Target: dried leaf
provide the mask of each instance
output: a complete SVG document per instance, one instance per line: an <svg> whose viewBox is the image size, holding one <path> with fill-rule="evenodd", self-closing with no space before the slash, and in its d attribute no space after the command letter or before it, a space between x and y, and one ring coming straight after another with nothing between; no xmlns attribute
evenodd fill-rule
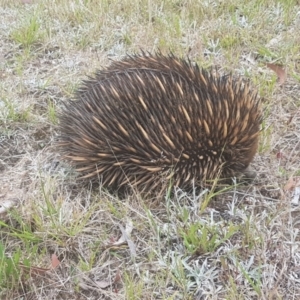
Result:
<svg viewBox="0 0 300 300"><path fill-rule="evenodd" d="M54 254L52 254L51 259L51 268L53 269L57 267L60 263L60 261L59 261L57 256Z"/></svg>
<svg viewBox="0 0 300 300"><path fill-rule="evenodd" d="M51 261L51 267L49 268L45 268L30 266L30 267L20 263L19 265L21 269L26 273L24 274L29 274L32 276L40 275L44 275L46 272L51 270L52 269L56 268L60 263L60 262L55 254L52 254Z"/></svg>
<svg viewBox="0 0 300 300"><path fill-rule="evenodd" d="M112 285L112 283L107 281L97 281L96 283L99 288L104 289Z"/></svg>
<svg viewBox="0 0 300 300"><path fill-rule="evenodd" d="M113 284L118 284L116 283L120 282L121 278L120 270L118 269L116 273L115 280L114 278Z"/></svg>
<svg viewBox="0 0 300 300"><path fill-rule="evenodd" d="M135 244L134 244L130 238L131 233L133 229L133 225L131 220L129 220L126 224L126 228L124 229L120 224L120 229L122 233L122 235L117 241L114 239L110 238L110 240L109 244L104 246L105 249L115 249L120 248L118 247L127 243L128 245L132 256L136 256Z"/></svg>
<svg viewBox="0 0 300 300"><path fill-rule="evenodd" d="M135 247L136 249L135 245L130 238L131 233L133 228L133 225L131 220L129 220L126 225L125 231L124 229L121 225L120 228L121 232L122 230L122 235L119 241L123 241L124 242L126 241L130 250L131 255L134 257L136 256L136 252Z"/></svg>
<svg viewBox="0 0 300 300"><path fill-rule="evenodd" d="M285 192L286 191L289 191L293 189L295 186L294 178L292 177L290 177L284 187Z"/></svg>
<svg viewBox="0 0 300 300"><path fill-rule="evenodd" d="M281 86L286 80L287 78L286 70L283 67L283 66L271 63L267 63L267 67L274 71L278 77L278 81Z"/></svg>
<svg viewBox="0 0 300 300"><path fill-rule="evenodd" d="M292 177L294 176L290 177L285 186L284 185L284 190L288 191L292 191L291 190L297 187L300 187L300 176Z"/></svg>
<svg viewBox="0 0 300 300"><path fill-rule="evenodd" d="M276 153L276 158L279 159L283 159L284 157L284 156L283 152L280 151Z"/></svg>
<svg viewBox="0 0 300 300"><path fill-rule="evenodd" d="M99 288L104 289L110 286L116 285L121 279L120 270L117 270L115 277L113 281L105 281L107 280L97 281L95 282Z"/></svg>
<svg viewBox="0 0 300 300"><path fill-rule="evenodd" d="M290 193L287 193L292 197L291 202L291 204L295 205L299 205L300 197L300 176L295 176L297 177L290 177L285 186L284 185L284 190Z"/></svg>
<svg viewBox="0 0 300 300"><path fill-rule="evenodd" d="M114 243L114 245L117 245L122 244L127 241L131 234L133 227L132 221L130 220L128 220L127 224L126 222L126 227L124 231L124 229L121 225L119 226L122 233L122 235L117 242Z"/></svg>
<svg viewBox="0 0 300 300"><path fill-rule="evenodd" d="M20 263L19 265L22 270L27 274L30 274L32 276L39 275L43 275L48 271L51 269L47 268L33 267L29 267L25 265Z"/></svg>

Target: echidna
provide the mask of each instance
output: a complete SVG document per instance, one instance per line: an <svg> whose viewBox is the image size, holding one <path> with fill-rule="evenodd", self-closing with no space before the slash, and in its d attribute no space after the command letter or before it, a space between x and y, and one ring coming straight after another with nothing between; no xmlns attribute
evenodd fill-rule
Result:
<svg viewBox="0 0 300 300"><path fill-rule="evenodd" d="M184 188L200 185L206 180L218 177L227 178L243 173L252 160L257 150L262 115L256 91L251 90L248 81L236 79L231 75L220 76L214 72L204 70L189 61L176 57L172 54L165 56L160 53L154 55L142 53L134 56L126 56L123 60L112 62L110 66L98 72L83 83L77 92L76 99L68 101L64 106L60 118L61 139L60 146L63 156L73 164L82 177L100 180L104 186L116 189L132 185L141 191L152 192L164 183Z"/></svg>

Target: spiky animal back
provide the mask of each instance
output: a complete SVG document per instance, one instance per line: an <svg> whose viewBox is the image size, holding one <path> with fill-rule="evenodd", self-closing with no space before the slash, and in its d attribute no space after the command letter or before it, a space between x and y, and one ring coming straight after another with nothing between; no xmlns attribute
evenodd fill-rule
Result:
<svg viewBox="0 0 300 300"><path fill-rule="evenodd" d="M216 176L229 177L246 169L257 151L261 114L256 94L250 90L247 82L234 79L231 75L219 76L201 69L195 64L172 56L142 54L128 57L118 62L114 62L107 68L96 73L94 77L89 78L77 92L76 100L67 102L60 117L61 139L62 154L83 174L83 178L100 179L104 186L118 188L130 184L148 192L154 190L156 186L170 182L177 186L182 187L200 184L203 180L216 178Z"/></svg>

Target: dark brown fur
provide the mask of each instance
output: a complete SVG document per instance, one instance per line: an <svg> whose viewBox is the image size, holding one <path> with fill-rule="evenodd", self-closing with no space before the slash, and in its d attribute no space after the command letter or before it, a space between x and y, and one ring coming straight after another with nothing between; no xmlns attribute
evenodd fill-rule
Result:
<svg viewBox="0 0 300 300"><path fill-rule="evenodd" d="M101 179L104 186L116 189L124 186L133 185L141 191L151 192L164 183L171 183L182 188L200 185L204 180L213 179L219 176L228 178L244 171L252 160L257 150L261 119L261 113L256 93L250 90L249 85L246 81L234 79L231 75L219 76L201 69L196 65L173 56L149 55L126 56L122 61L114 62L107 68L96 73L93 77L89 78L77 92L75 101L67 101L60 116L61 139L60 147L65 158L73 163L78 172L82 173L84 178Z"/></svg>

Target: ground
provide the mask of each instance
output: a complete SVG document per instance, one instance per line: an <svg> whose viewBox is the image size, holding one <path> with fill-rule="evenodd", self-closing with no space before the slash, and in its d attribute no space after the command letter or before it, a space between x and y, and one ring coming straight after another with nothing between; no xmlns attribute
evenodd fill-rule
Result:
<svg viewBox="0 0 300 300"><path fill-rule="evenodd" d="M300 1L273 1L269 0L189 1L126 0L120 1L0 0L0 238L0 299L300 299L299 203L300 160ZM96 189L78 183L74 170L62 160L57 150L56 141L59 133L57 116L64 101L71 97L81 81L96 70L109 64L110 59L118 59L127 53L135 53L142 49L153 52L159 49L164 53L171 51L176 55L186 57L206 68L212 67L223 73L229 72L250 80L261 96L264 114L259 149L251 167L257 172L257 178L248 186L235 185L222 189L207 189L190 195L178 189L172 197L167 194L161 199L144 199L135 193L122 200L100 187Z"/></svg>

